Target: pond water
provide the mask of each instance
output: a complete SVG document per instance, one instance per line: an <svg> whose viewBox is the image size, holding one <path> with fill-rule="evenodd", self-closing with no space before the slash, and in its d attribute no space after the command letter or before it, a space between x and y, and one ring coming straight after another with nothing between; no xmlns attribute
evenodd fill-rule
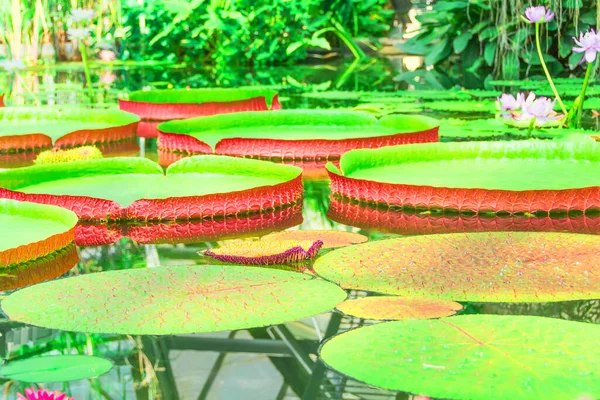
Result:
<svg viewBox="0 0 600 400"><path fill-rule="evenodd" d="M45 387L63 391L78 399L409 399L412 395L382 389L358 382L326 367L317 356L320 340L374 322L331 311L314 317L264 328L214 333L156 336L117 334L87 334L40 328L1 319L0 353L5 361L23 360L37 355L91 354L109 359L115 364L110 372L98 378L46 383ZM211 259L198 255L198 251L214 248L223 239L254 237L289 228L304 230L335 230L361 233L372 241L390 238L432 233L470 232L492 230L567 231L596 234L600 231L600 216L477 216L382 209L348 203L334 198L331 204L328 182L306 181L304 189L303 207L276 211L261 216L230 218L220 221L173 224L85 224L79 227L79 233L89 245L77 248L80 259L76 266L64 272L61 259L48 267L50 275L70 277L109 271L188 265L209 264ZM358 101L301 96L301 92L313 87L355 91L372 90L392 91L406 89L405 84L393 81L399 63L385 60L365 65L338 64L265 69L261 71L232 70L218 73L196 68L128 67L99 68L94 71L102 87L97 91L98 103L103 107L116 108L117 94L147 87L185 87L263 85L292 85L279 91L283 108L354 107ZM82 103L87 93L81 86L82 72L77 66L24 72L8 82L13 92L9 101L22 105ZM600 302L595 300L545 303L463 303L461 314L537 315L596 324L600 318ZM139 156L158 160L156 139L140 140ZM29 385L5 378L3 387L8 399ZM114 320L143 317L124 307L114 312ZM365 297L371 293L352 290L350 298ZM560 175L577 174L577 164ZM517 173L528 165L516 165L510 173ZM528 179L535 179L541 172L534 170ZM433 116L445 116L444 112L428 112ZM96 291L108 291L108 287L95 287ZM469 174L466 165L459 173ZM463 114L468 119L479 115ZM172 182L174 186L187 182Z"/></svg>

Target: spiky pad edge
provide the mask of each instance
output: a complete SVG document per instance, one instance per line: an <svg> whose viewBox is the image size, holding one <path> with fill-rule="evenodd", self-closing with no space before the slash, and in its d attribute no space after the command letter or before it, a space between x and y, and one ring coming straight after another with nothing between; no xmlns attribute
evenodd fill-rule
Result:
<svg viewBox="0 0 600 400"><path fill-rule="evenodd" d="M67 134L58 139L54 144L55 148L63 149L87 145L99 145L124 141L136 138L137 122L124 125L98 129L90 129L78 130ZM49 149L53 147L52 140L49 136L43 134L33 133L24 135L0 136L0 153L10 153L20 151L40 151Z"/></svg>
<svg viewBox="0 0 600 400"><path fill-rule="evenodd" d="M55 205L68 209L76 213L80 220L97 220L101 221L114 220L167 221L200 219L243 214L250 214L271 211L284 206L294 204L302 200L303 190L302 179L301 175L292 180L271 186L265 186L229 193L220 193L201 196L175 197L163 199L140 199L123 208L115 201L82 196L55 195L43 194L28 194L16 191L0 188L0 198Z"/></svg>
<svg viewBox="0 0 600 400"><path fill-rule="evenodd" d="M258 235L296 226L302 223L302 208L300 203L271 212L252 215L241 218L233 217L181 223L173 223L142 225L115 225L95 224L77 225L75 233L75 243L80 246L95 246L111 244L116 242L122 237L127 237L139 243L194 243L200 241L214 241L237 237L246 234Z"/></svg>
<svg viewBox="0 0 600 400"><path fill-rule="evenodd" d="M351 226L405 235L440 234L445 233L468 232L499 232L504 231L527 232L565 232L587 234L600 234L600 217L581 216L555 218L547 216L543 217L502 217L498 216L484 217L476 215L426 216L394 210L382 210L362 205L352 204L333 198L326 216L334 221Z"/></svg>
<svg viewBox="0 0 600 400"><path fill-rule="evenodd" d="M66 247L74 241L75 235L75 227L61 233L53 235L43 240L23 245L2 251L0 251L0 271L5 268L34 260L38 258L46 256L58 250Z"/></svg>
<svg viewBox="0 0 600 400"><path fill-rule="evenodd" d="M130 112L137 115L144 120L149 121L164 121L228 113L248 111L265 111L282 109L278 99L278 95L274 95L271 108L269 108L265 97L263 96L242 100L225 102L185 103L160 103L142 102L126 100L119 100L119 108L124 111Z"/></svg>
<svg viewBox="0 0 600 400"><path fill-rule="evenodd" d="M204 251L203 255L211 257L217 260L233 264L252 265L268 265L291 264L297 263L309 260L314 258L323 245L323 241L319 240L314 242L308 250L304 250L301 246L295 246L281 253L264 256L252 257L241 256L222 254L216 254L209 250Z"/></svg>
<svg viewBox="0 0 600 400"><path fill-rule="evenodd" d="M505 212L513 214L520 213L584 211L600 210L600 187L592 187L577 189L553 190L528 190L522 191L452 188L384 183L367 180L350 178L328 171L331 182L331 194L366 203L371 203L399 207L407 207L430 209L447 209L462 212Z"/></svg>
<svg viewBox="0 0 600 400"><path fill-rule="evenodd" d="M311 140L288 140L239 138L223 139L216 144L214 154L241 157L246 157L277 162L314 160L319 161L326 161L339 160L342 154L353 149L364 148L377 148L396 145L435 142L439 141L438 127L416 132L402 133L384 136L338 140L317 139ZM205 143L189 135L170 133L159 131L158 149L162 151L189 154L212 154L212 148Z"/></svg>

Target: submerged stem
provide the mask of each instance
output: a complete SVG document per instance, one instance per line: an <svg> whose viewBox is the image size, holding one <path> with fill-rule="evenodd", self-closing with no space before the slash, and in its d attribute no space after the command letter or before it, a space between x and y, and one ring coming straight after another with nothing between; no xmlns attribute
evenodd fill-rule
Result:
<svg viewBox="0 0 600 400"><path fill-rule="evenodd" d="M576 119L576 127L581 128L581 121L585 96L592 70L593 70L593 63L588 63L584 80L581 93L579 97L579 101L577 110Z"/></svg>
<svg viewBox="0 0 600 400"><path fill-rule="evenodd" d="M542 54L540 36L540 23L536 23L535 28L536 46L541 65L545 73L547 79L551 87L556 99L558 102L564 115L567 116L567 110L555 86L551 76L548 70Z"/></svg>
<svg viewBox="0 0 600 400"><path fill-rule="evenodd" d="M87 53L87 49L83 41L80 44L80 52L82 57L82 61L84 66L84 70L86 82L88 89L88 93L90 98L90 102L94 104L94 95L91 78L89 67L89 62Z"/></svg>

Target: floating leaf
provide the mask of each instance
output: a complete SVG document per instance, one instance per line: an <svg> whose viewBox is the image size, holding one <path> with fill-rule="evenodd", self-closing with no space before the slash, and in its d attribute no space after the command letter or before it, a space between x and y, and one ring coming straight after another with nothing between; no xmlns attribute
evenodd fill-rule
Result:
<svg viewBox="0 0 600 400"><path fill-rule="evenodd" d="M168 168L165 176L161 167L148 159L138 158L99 159L57 164L39 165L0 172L0 197L54 204L71 209L83 220L186 220L210 217L256 213L296 203L302 194L301 170L292 166L279 165L263 161L219 156L198 156L181 160Z"/></svg>
<svg viewBox="0 0 600 400"><path fill-rule="evenodd" d="M75 226L78 222L75 214L67 210L57 207L4 199L0 199L0 252L0 272L6 267L34 260L40 257L46 256L56 251L66 247L73 242Z"/></svg>
<svg viewBox="0 0 600 400"><path fill-rule="evenodd" d="M0 368L0 376L6 379L25 382L38 383L65 382L97 377L106 373L112 369L113 365L111 361L107 359L99 357L82 355L59 355L51 356L35 357L7 363Z"/></svg>
<svg viewBox="0 0 600 400"><path fill-rule="evenodd" d="M450 234L419 236L371 242L335 250L317 259L313 269L320 275L346 289L359 289L408 297L423 297L463 301L502 302L541 302L600 298L600 270L596 267L600 262L596 249L600 242L600 236L559 233L517 233L496 232L490 233Z"/></svg>
<svg viewBox="0 0 600 400"><path fill-rule="evenodd" d="M453 315L463 308L461 304L448 300L444 300L421 298L409 298L394 296L372 296L370 297L348 300L337 306L337 309L345 314L354 316L362 319L381 320L429 319L445 317Z"/></svg>
<svg viewBox="0 0 600 400"><path fill-rule="evenodd" d="M584 211L600 209L600 146L592 141L517 141L512 142L439 143L414 146L393 146L376 149L361 149L348 152L342 156L340 164L343 175L331 163L327 165L331 180L332 195L395 207L406 207L481 212L497 212L520 213Z"/></svg>
<svg viewBox="0 0 600 400"><path fill-rule="evenodd" d="M336 285L299 273L251 267L209 265L189 267L166 267L105 272L52 281L28 287L12 294L2 301L2 310L10 319L48 328L82 332L136 334L179 334L244 329L293 321L329 311L345 299L346 293Z"/></svg>
<svg viewBox="0 0 600 400"><path fill-rule="evenodd" d="M227 263L247 265L275 265L299 263L312 259L316 256L323 244L321 240L314 241L280 240L251 240L249 241L234 241L230 243L222 245L217 248L203 251L202 254Z"/></svg>
<svg viewBox="0 0 600 400"><path fill-rule="evenodd" d="M577 399L586 395L596 399L600 394L600 380L596 379L599 366L600 327L596 325L547 318L524 316L467 315L427 321L403 321L378 324L353 330L334 337L321 348L320 355L329 366L353 378L378 387L447 399Z"/></svg>
<svg viewBox="0 0 600 400"><path fill-rule="evenodd" d="M97 148L93 146L85 146L67 150L54 149L42 152L37 157L34 162L34 164L48 164L69 162L81 160L96 159L103 158L102 152Z"/></svg>
<svg viewBox="0 0 600 400"><path fill-rule="evenodd" d="M324 230L289 230L287 231L277 232L262 237L261 240L285 240L308 241L312 241L313 242L318 240L323 242L323 249L343 247L353 244L366 242L368 239L367 237L358 233L342 231Z"/></svg>

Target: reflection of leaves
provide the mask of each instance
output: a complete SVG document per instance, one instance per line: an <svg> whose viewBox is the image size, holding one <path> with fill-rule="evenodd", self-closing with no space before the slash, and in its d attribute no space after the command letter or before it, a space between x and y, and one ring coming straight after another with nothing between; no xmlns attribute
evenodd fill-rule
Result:
<svg viewBox="0 0 600 400"><path fill-rule="evenodd" d="M164 334L210 332L263 326L296 320L328 311L346 298L345 292L335 285L302 274L261 268L247 268L239 266L199 266L195 267L167 267L98 273L54 281L32 286L12 294L1 302L3 311L12 319L50 328L82 332L141 334Z"/></svg>
<svg viewBox="0 0 600 400"><path fill-rule="evenodd" d="M354 330L335 337L325 344L320 352L323 360L333 368L356 379L378 387L449 399L531 399L538 398L573 399L585 393L595 398L600 394L600 382L595 374L597 370L600 327L588 324L536 317L515 316L468 315L429 321L405 321L379 324Z"/></svg>
<svg viewBox="0 0 600 400"><path fill-rule="evenodd" d="M372 242L336 250L316 260L314 268L318 274L348 289L360 289L412 297L416 296L463 301L516 302L533 302L590 299L598 298L600 294L600 272L596 266L600 263L600 257L594 249L600 244L599 236L556 233L499 233L450 234L414 237Z"/></svg>

